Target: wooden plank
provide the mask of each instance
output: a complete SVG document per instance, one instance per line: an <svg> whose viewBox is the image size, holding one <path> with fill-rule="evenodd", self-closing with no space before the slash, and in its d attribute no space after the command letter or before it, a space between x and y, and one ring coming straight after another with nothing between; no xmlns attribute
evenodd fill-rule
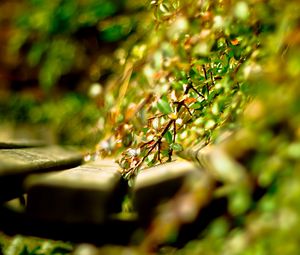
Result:
<svg viewBox="0 0 300 255"><path fill-rule="evenodd" d="M9 139L11 140L1 141L0 142L0 149L13 149L22 148L39 147L44 146L47 144L43 141L39 140L28 139L16 140Z"/></svg>
<svg viewBox="0 0 300 255"><path fill-rule="evenodd" d="M197 164L201 168L205 169L212 175L215 180L225 184L229 184L231 185L235 184L239 185L243 182L247 186L252 184L246 183L251 179L248 174L244 166L243 166L226 152L226 144L223 140L223 143L216 145L208 145L202 148L197 147L187 150L181 155L187 159L191 160Z"/></svg>
<svg viewBox="0 0 300 255"><path fill-rule="evenodd" d="M8 200L23 194L22 183L25 177L29 174L37 172L51 171L65 169L81 164L83 158L81 154L73 150L64 148L57 146L51 146L47 147L28 148L18 149L0 149L0 201Z"/></svg>
<svg viewBox="0 0 300 255"><path fill-rule="evenodd" d="M140 218L148 218L159 203L170 198L175 195L182 185L187 178L193 175L199 175L200 171L198 167L191 163L187 161L176 161L172 162L163 164L153 167L142 170L137 176L132 190L133 204L138 213Z"/></svg>
<svg viewBox="0 0 300 255"><path fill-rule="evenodd" d="M98 161L80 166L75 168L59 172L40 175L30 176L26 180L25 184L28 195L27 199L27 210L30 216L36 218L55 222L74 223L91 223L96 224L103 223L111 212L121 210L122 193L121 174L119 170L119 166L111 160L98 160Z"/></svg>
<svg viewBox="0 0 300 255"><path fill-rule="evenodd" d="M197 156L200 151L207 146L203 141L202 143L200 143L195 146L187 148L181 152L179 154L180 157L189 161L192 161L199 164Z"/></svg>

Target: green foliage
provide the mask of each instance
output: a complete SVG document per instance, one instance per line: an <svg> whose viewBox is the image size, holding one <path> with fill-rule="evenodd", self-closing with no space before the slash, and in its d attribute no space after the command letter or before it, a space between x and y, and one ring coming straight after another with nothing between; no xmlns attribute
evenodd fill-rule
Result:
<svg viewBox="0 0 300 255"><path fill-rule="evenodd" d="M62 0L48 1L42 0L36 1L27 0L15 3L7 2L0 3L0 24L5 32L0 38L2 46L0 50L3 55L1 62L1 83L0 94L3 99L0 103L0 118L4 121L13 121L18 123L43 124L53 128L59 143L68 143L90 147L94 145L106 134L105 125L108 112L115 103L115 93L110 91L119 78L123 71L120 63L127 57L127 49L131 48L141 36L142 27L146 24L137 22L145 12L145 7L138 1L133 2L127 1L86 0L82 1L76 0L66 1ZM126 45L126 51L118 50L120 44ZM96 93L91 91L95 88L97 89ZM69 91L75 92L68 96ZM107 96L103 96L104 92Z"/></svg>
<svg viewBox="0 0 300 255"><path fill-rule="evenodd" d="M19 255L64 255L71 254L73 248L71 244L57 241L51 241L42 239L34 238L30 238L19 235L5 241L2 250L3 254L10 255L14 255L18 254ZM1 240L3 236L1 233Z"/></svg>
<svg viewBox="0 0 300 255"><path fill-rule="evenodd" d="M7 100L2 100L0 107L1 117L3 121L14 123L20 126L29 122L32 127L36 126L42 128L42 129L46 127L49 132L53 132L54 138L62 144L70 144L80 146L83 148L91 148L96 144L103 134L101 130L101 121L98 119L102 116L100 111L95 102L91 101L88 97L77 93L70 93L61 98L49 100L43 103L39 102L32 96L11 95ZM95 127L98 121L99 127ZM43 139L46 137L41 137L39 138ZM8 115L7 113L12 113Z"/></svg>
<svg viewBox="0 0 300 255"><path fill-rule="evenodd" d="M194 144L215 144L224 154L212 152L211 158L215 158L216 168L225 171L218 173L215 177L220 186L213 191L214 197L225 197L228 202L227 214L215 219L201 234L200 240L193 240L180 250L169 247L163 247L159 254L299 254L299 204L297 200L299 196L299 91L299 5L297 1L247 1L202 1L197 4L193 1L151 1L155 22L153 30L142 44L145 49L136 67L138 71L133 68L130 82L127 88L129 100L123 102L117 112L125 115L134 101L132 118L118 121L119 127L127 127L134 135L134 140L121 156L120 163L125 169L126 176L134 175L145 163L151 165L169 160L176 144L181 144L184 149ZM169 236L176 236L176 230L182 219L170 211L177 198L183 205L182 197L176 197L158 212L142 245L149 245L148 248L168 241ZM174 217L177 221L167 224L157 221L165 216ZM227 130L235 132L230 138L222 142L221 136ZM116 139L123 134L125 128L120 128L116 138L112 135L109 139ZM150 95L146 105L140 99ZM191 189L188 194L200 195ZM144 106L145 112L140 115Z"/></svg>
<svg viewBox="0 0 300 255"><path fill-rule="evenodd" d="M87 126L96 122L101 132L95 139L100 141L95 150L96 155L117 157L126 178L133 178L142 168L172 160L175 153L200 144L213 144L220 150L211 154L215 164L214 180L219 184L210 191L213 198L224 197L228 203L225 214L218 217L202 232L199 239L190 241L182 250L163 246L160 254L299 254L299 196L300 192L299 159L300 155L299 80L300 72L299 5L297 0L285 1L230 0L210 1L156 0L149 2L149 8L136 4L142 8L133 8L129 2L119 6L110 1L84 1L63 1L54 1L46 9L47 1L32 1L25 4L26 12L16 19L18 28L11 40L10 49L20 53L24 47L27 64L37 70L41 85L46 89L53 88L62 76L84 66L89 56L81 41L74 38L80 29L96 27L98 39L111 45L118 43L107 58L99 49L95 62L87 68L91 74L90 79L97 83L103 75L103 70L109 70L108 78L104 79L103 93L97 92L92 105L83 97L72 95L65 97L66 104L53 100L41 106L29 98L21 103L13 98L2 109L19 108L13 118L28 119L38 123L53 121L63 136L69 134L70 127L80 126L75 116L79 111ZM141 250L155 247L177 237L177 231L183 220L171 208L181 209L194 208L196 203L202 202L206 193L191 184L185 197L176 197L165 207L170 211L158 210L157 218L171 215L174 221L163 224L155 219L141 246ZM117 16L122 9L135 11L135 15L125 15ZM234 134L228 140L221 139L226 132ZM25 254L35 250L21 246ZM160 233L152 238L151 233ZM29 15L32 6L34 11Z"/></svg>
<svg viewBox="0 0 300 255"><path fill-rule="evenodd" d="M298 254L300 249L299 244L299 206L296 198L299 194L299 165L298 160L299 120L298 101L299 103L298 62L294 62L295 58L299 59L299 6L297 1L291 1L287 4L282 1L266 2L256 5L251 1L245 1L236 3L237 17L245 22L249 15L254 15L259 21L259 46L241 69L248 87L245 91L251 98L240 118L240 128L228 139L215 145L226 154L226 158L215 159L220 166L234 162L232 167L236 166L236 173L244 176L240 182L235 184L220 180L224 185L214 193L228 198L228 212L232 218L230 219L222 217L215 220L204 232L201 239L192 241L183 249L173 253L176 254ZM212 235L214 227L219 220L227 225L233 225L222 235ZM260 189L261 193L259 197L254 197L252 191ZM217 154L211 154L211 158L219 156ZM249 4L246 12L245 4ZM268 14L272 11L272 19ZM250 6L256 6L253 10ZM240 27L236 25L236 30Z"/></svg>
<svg viewBox="0 0 300 255"><path fill-rule="evenodd" d="M8 44L8 48L13 55L18 54L20 58L25 58L30 69L38 69L38 79L41 86L48 92L57 83L62 76L70 73L75 70L83 70L90 61L88 50L97 54L99 50L98 45L94 43L95 41L104 42L116 42L123 39L129 35L134 28L134 20L128 16L110 19L115 15L122 12L125 7L125 1L90 0L86 1L70 0L72 1L59 0L50 2L45 0L33 1L28 0L21 3L21 12L17 11L15 15L15 26ZM90 40L81 37L91 36L91 32L93 37L94 49L84 48L91 46L82 44L83 40Z"/></svg>
<svg viewBox="0 0 300 255"><path fill-rule="evenodd" d="M119 126L117 132L113 131L108 140L113 141L116 147L112 150L118 152L124 149L119 161L127 177L134 176L138 170L145 162L150 165L171 160L173 153L185 147L202 142L209 143L213 141L221 129L235 128L236 120L248 99L248 95L242 92L247 90L247 82L244 73L240 71L247 61L256 50L259 44L259 35L253 30L256 20L250 15L249 6L245 4L233 6L219 2L212 4L207 3L197 6L191 1L151 1L151 10L154 14L154 23L148 34L143 37L141 42L133 47L124 65L124 76L127 80L120 87L117 105L112 112L120 117L110 124ZM124 127L132 134L134 139L127 146L118 142L126 133ZM106 156L107 152L100 144L99 149L101 154ZM235 7L238 11L236 16L232 15ZM245 16L239 16L241 8ZM127 152L136 151L134 155ZM237 27L236 22L240 23Z"/></svg>
<svg viewBox="0 0 300 255"><path fill-rule="evenodd" d="M166 97L164 97L160 99L157 102L157 107L159 111L163 114L170 114L172 111L171 107L168 102Z"/></svg>

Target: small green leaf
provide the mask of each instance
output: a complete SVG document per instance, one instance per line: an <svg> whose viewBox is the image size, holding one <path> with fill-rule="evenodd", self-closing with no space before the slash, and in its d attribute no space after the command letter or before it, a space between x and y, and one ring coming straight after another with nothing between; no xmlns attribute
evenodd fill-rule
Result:
<svg viewBox="0 0 300 255"><path fill-rule="evenodd" d="M193 103L192 105L190 105L191 110L192 109L198 110L203 108L203 105L199 102L195 102L197 103Z"/></svg>
<svg viewBox="0 0 300 255"><path fill-rule="evenodd" d="M26 245L22 248L24 249L18 254L23 255L30 255L30 251L29 251L27 246Z"/></svg>
<svg viewBox="0 0 300 255"><path fill-rule="evenodd" d="M183 151L183 149L182 145L181 145L177 143L173 143L172 145L171 143L171 147L173 150L178 152Z"/></svg>
<svg viewBox="0 0 300 255"><path fill-rule="evenodd" d="M169 144L171 144L173 139L172 140L172 135L170 131L167 131L165 135L164 136L166 140Z"/></svg>
<svg viewBox="0 0 300 255"><path fill-rule="evenodd" d="M183 90L183 83L179 81L180 82L174 81L172 84L172 88L178 91L179 90Z"/></svg>
<svg viewBox="0 0 300 255"><path fill-rule="evenodd" d="M169 151L170 153L169 149L164 149L166 150L161 150L161 155L164 157L168 157L169 155Z"/></svg>
<svg viewBox="0 0 300 255"><path fill-rule="evenodd" d="M205 84L202 88L201 93L207 97L209 94L208 86L206 85Z"/></svg>
<svg viewBox="0 0 300 255"><path fill-rule="evenodd" d="M147 157L145 161L146 161L147 165L150 167L154 165L156 161L157 156L157 152L153 154L151 154Z"/></svg>
<svg viewBox="0 0 300 255"><path fill-rule="evenodd" d="M169 103L165 97L162 97L162 98L158 100L157 105L157 107L161 113L166 114L168 114L172 112L172 109Z"/></svg>

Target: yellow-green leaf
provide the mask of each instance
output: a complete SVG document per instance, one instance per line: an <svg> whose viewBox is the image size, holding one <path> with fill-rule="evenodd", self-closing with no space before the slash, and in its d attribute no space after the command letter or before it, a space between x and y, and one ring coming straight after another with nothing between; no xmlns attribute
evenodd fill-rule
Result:
<svg viewBox="0 0 300 255"><path fill-rule="evenodd" d="M162 97L162 98L157 101L157 107L161 113L166 114L168 114L172 112L172 109L168 101L167 100L167 99Z"/></svg>

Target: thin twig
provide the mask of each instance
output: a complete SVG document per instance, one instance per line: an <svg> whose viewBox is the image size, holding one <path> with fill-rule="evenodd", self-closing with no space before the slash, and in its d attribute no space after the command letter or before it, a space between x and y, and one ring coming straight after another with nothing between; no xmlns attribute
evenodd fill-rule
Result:
<svg viewBox="0 0 300 255"><path fill-rule="evenodd" d="M212 85L214 85L214 81L212 72L210 72L210 74Z"/></svg>
<svg viewBox="0 0 300 255"><path fill-rule="evenodd" d="M196 92L197 94L198 95L203 98L205 98L204 95L203 95L192 85L190 85L192 90Z"/></svg>
<svg viewBox="0 0 300 255"><path fill-rule="evenodd" d="M188 77L188 85L186 90L184 94L187 94L189 90L190 89L191 89L195 92L196 92L197 95L203 98L204 98L204 97L193 85L192 81L190 77Z"/></svg>
<svg viewBox="0 0 300 255"><path fill-rule="evenodd" d="M202 67L206 81L208 79L206 69L204 64L203 63Z"/></svg>
<svg viewBox="0 0 300 255"><path fill-rule="evenodd" d="M138 163L133 169L132 169L128 171L136 172L141 166L146 159L154 149L161 141L163 137L169 129L172 124L174 120L170 120L165 127L163 131L160 135L158 139L150 148L146 154Z"/></svg>
<svg viewBox="0 0 300 255"><path fill-rule="evenodd" d="M161 142L159 142L157 146L158 146L158 160L161 164L162 163L160 155L161 153Z"/></svg>
<svg viewBox="0 0 300 255"><path fill-rule="evenodd" d="M190 110L188 106L183 102L183 105L186 109L190 115L190 116L194 116L193 115Z"/></svg>
<svg viewBox="0 0 300 255"><path fill-rule="evenodd" d="M176 121L173 121L173 143L175 143L176 139Z"/></svg>

